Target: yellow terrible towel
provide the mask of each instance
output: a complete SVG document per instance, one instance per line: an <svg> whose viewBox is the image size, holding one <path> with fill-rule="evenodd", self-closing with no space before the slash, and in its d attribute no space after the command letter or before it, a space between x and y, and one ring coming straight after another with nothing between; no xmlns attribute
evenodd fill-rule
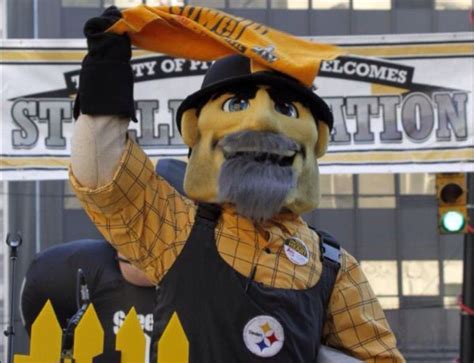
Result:
<svg viewBox="0 0 474 363"><path fill-rule="evenodd" d="M124 16L106 31L121 34L128 32L133 44L140 48L173 56L199 60L210 61L235 53L241 53L251 59L264 69L269 68L292 76L308 86L312 84L319 70L321 61L335 58L344 52L333 45L313 43L276 30L246 19L230 15L221 11L195 6L166 6L152 7L141 5L121 11Z"/></svg>

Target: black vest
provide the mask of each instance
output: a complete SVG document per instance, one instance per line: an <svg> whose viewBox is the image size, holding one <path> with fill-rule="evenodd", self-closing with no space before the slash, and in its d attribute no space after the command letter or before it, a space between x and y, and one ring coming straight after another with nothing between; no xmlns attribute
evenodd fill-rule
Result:
<svg viewBox="0 0 474 363"><path fill-rule="evenodd" d="M324 257L321 279L313 288L298 290L268 287L240 274L224 261L217 250L214 231L220 216L220 208L202 203L198 209L194 226L184 247L174 264L157 287L152 352L153 361L156 362L157 341L163 332L172 315L176 311L189 341L189 354L191 363L234 362L315 362L318 354L328 301L331 293L339 265ZM263 331L258 327L252 330L247 328L252 319L263 316L276 319L284 334L284 341L279 333L275 336L268 326ZM263 358L251 352L244 340L246 336L260 345L253 348L263 353L279 341L283 341L282 349L270 358ZM269 339L258 342L257 336L265 333Z"/></svg>

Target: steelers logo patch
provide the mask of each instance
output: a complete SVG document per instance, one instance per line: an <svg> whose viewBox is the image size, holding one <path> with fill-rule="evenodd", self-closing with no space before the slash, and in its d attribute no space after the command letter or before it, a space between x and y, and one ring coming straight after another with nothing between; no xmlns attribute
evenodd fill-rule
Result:
<svg viewBox="0 0 474 363"><path fill-rule="evenodd" d="M246 346L252 353L260 357L272 357L279 353L283 346L284 340L284 331L282 325L273 317L266 315L261 315L253 318L245 325L243 332L243 339Z"/></svg>
<svg viewBox="0 0 474 363"><path fill-rule="evenodd" d="M284 246L284 251L288 259L293 263L300 266L305 265L309 262L309 252L308 248L304 242L300 239L295 237L290 237L285 241Z"/></svg>

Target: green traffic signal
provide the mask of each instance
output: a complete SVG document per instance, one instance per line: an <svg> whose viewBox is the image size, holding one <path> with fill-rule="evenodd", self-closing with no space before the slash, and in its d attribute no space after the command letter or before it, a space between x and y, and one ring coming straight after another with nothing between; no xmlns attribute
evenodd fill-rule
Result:
<svg viewBox="0 0 474 363"><path fill-rule="evenodd" d="M455 233L460 231L464 229L466 222L465 217L462 212L456 211L448 211L441 216L441 224L442 228L448 232Z"/></svg>
<svg viewBox="0 0 474 363"><path fill-rule="evenodd" d="M467 233L468 220L467 205L467 190L466 175L463 173L438 173L436 176L436 192L438 208L438 229L440 234L462 234Z"/></svg>

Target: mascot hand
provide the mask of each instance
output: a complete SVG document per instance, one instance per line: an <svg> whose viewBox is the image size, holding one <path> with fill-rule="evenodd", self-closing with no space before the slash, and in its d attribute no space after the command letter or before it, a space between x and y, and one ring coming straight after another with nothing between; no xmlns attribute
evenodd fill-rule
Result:
<svg viewBox="0 0 474 363"><path fill-rule="evenodd" d="M92 18L87 21L84 27L84 34L87 38L88 50L88 54L84 60L84 64L105 61L115 61L128 63L131 58L131 45L130 40L127 34L120 35L113 33L104 32L122 17L121 12L114 6L111 7L107 8L101 16Z"/></svg>
<svg viewBox="0 0 474 363"><path fill-rule="evenodd" d="M117 115L131 118L135 120L135 115L133 97L133 72L130 64L131 54L131 44L129 36L105 32L108 28L121 18L121 12L113 6L106 9L102 15L91 19L86 22L84 29L84 33L87 39L88 52L82 63L79 88L74 108L74 118L78 117L80 113L92 115Z"/></svg>

